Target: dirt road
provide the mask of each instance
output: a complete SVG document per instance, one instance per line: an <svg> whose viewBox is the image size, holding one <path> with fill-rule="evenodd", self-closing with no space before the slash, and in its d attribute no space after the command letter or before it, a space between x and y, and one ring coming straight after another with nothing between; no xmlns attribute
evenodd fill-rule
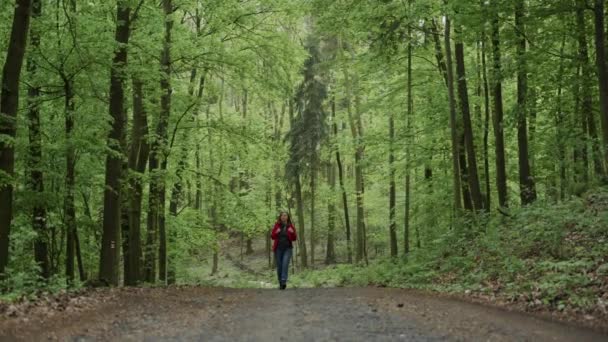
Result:
<svg viewBox="0 0 608 342"><path fill-rule="evenodd" d="M116 289L111 295L102 295L99 302L84 309L53 314L32 311L24 317L4 319L0 323L0 341L23 340L31 341L48 340L89 341L334 341L608 341L608 335L547 321L531 316L445 298L441 298L417 291L376 288L291 289L285 291L262 289L238 289L190 287L161 289Z"/></svg>

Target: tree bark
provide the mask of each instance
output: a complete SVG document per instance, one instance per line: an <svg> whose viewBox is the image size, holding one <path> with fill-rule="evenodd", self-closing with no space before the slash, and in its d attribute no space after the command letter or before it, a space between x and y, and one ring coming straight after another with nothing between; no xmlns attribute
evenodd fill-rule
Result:
<svg viewBox="0 0 608 342"><path fill-rule="evenodd" d="M492 45L493 64L492 71L493 95L494 104L493 119L493 124L495 140L496 168L496 177L499 205L501 207L508 207L507 185L506 162L506 156L504 138L503 106L502 93L502 79L499 23L498 10L498 4L495 0L492 3L496 8L491 21L492 33L491 41Z"/></svg>
<svg viewBox="0 0 608 342"><path fill-rule="evenodd" d="M348 263L352 263L352 255L351 232L350 218L349 213L348 202L345 185L344 184L344 176L343 167L340 154L339 148L336 141L333 144L333 148L335 152L337 168L338 168L338 176L340 189L342 196L342 201L346 232L347 252L347 259ZM333 134L336 140L338 136L338 128L336 120L335 105L335 93L332 93L331 103L332 117Z"/></svg>
<svg viewBox="0 0 608 342"><path fill-rule="evenodd" d="M462 118L464 138L464 146L466 150L467 166L467 180L473 206L475 210L480 210L485 209L481 192L478 174L477 161L474 144L474 139L470 113L464 57L464 46L459 36L455 46L455 53L458 90L458 95L460 99L460 107L462 114Z"/></svg>
<svg viewBox="0 0 608 342"><path fill-rule="evenodd" d="M119 250L121 207L121 180L123 176L123 160L125 140L126 117L124 107L124 77L128 51L127 46L130 35L130 17L131 9L125 0L117 0L117 20L115 38L117 44L112 63L110 81L110 103L109 110L111 118L111 130L108 137L108 148L113 152L106 157L104 201L103 228L99 278L111 285L118 286L118 278Z"/></svg>
<svg viewBox="0 0 608 342"><path fill-rule="evenodd" d="M484 112L483 143L485 186L486 197L485 202L485 207L489 210L491 206L491 187L490 182L489 159L489 144L490 106L490 98L487 74L486 55L486 36L485 29L482 33L482 43L481 51L483 92L484 100Z"/></svg>
<svg viewBox="0 0 608 342"><path fill-rule="evenodd" d="M559 199L564 201L566 194L567 177L566 166L566 152L567 146L563 139L565 132L565 115L562 106L562 95L564 84L563 85L564 59L560 60L560 61L557 73L557 90L555 116L555 143L557 147L558 161L559 161L557 165L559 177ZM566 35L564 35L561 44L560 53L562 56L565 48Z"/></svg>
<svg viewBox="0 0 608 342"><path fill-rule="evenodd" d="M536 189L534 179L530 169L528 145L527 118L527 84L528 82L526 56L526 33L524 20L526 15L525 0L518 0L515 5L515 22L518 42L517 49L517 96L518 148L519 172L520 196L522 205L530 204L536 200Z"/></svg>
<svg viewBox="0 0 608 342"><path fill-rule="evenodd" d="M74 200L75 198L75 168L76 164L75 149L72 137L74 125L74 97L73 80L64 77L65 113L66 160L65 192L64 203L64 225L66 229L67 242L66 251L66 278L69 286L72 284L74 277L74 263L76 248L76 216Z"/></svg>
<svg viewBox="0 0 608 342"><path fill-rule="evenodd" d="M301 261L302 267L306 268L308 267L307 252L305 238L304 205L302 195L300 176L299 174L296 174L294 178L295 183L295 187L298 216L298 226L299 234L300 238L298 239L299 243Z"/></svg>
<svg viewBox="0 0 608 342"><path fill-rule="evenodd" d="M173 24L172 14L174 10L172 0L163 0L163 5L165 32L161 57L161 79L160 83L161 95L161 111L160 115L164 127L161 137L164 149L168 150L167 141L167 128L171 111L171 95L172 91L171 84L171 50L172 38L171 36ZM167 167L167 150L163 155L161 165L162 179L160 183L159 194L160 203L159 212L159 280L165 284L167 277L167 242L165 226L165 217L164 212L165 204L165 182L164 178Z"/></svg>
<svg viewBox="0 0 608 342"><path fill-rule="evenodd" d="M600 113L603 136L604 148L604 164L608 166L608 65L606 61L606 39L604 23L604 0L595 0L594 10L595 24L596 65L598 73L599 93Z"/></svg>
<svg viewBox="0 0 608 342"><path fill-rule="evenodd" d="M43 199L44 189L44 178L42 162L42 136L40 124L40 110L39 105L41 88L36 79L37 75L37 63L38 51L40 44L40 34L37 29L33 28L30 31L30 37L31 51L28 58L27 65L27 70L30 78L28 88L28 119L29 143L28 150L29 156L28 160L29 176L28 187L35 199L32 211L32 226L37 235L34 244L34 258L40 269L40 275L45 279L50 276L50 268L48 252L48 235L46 223L47 216L46 205ZM35 21L42 15L41 0L32 0L32 17Z"/></svg>
<svg viewBox="0 0 608 342"><path fill-rule="evenodd" d="M314 251L315 247L315 201L316 179L316 162L312 161L311 165L310 176L310 188L311 201L310 224L310 255L311 267L315 268L314 267L315 263L315 255Z"/></svg>
<svg viewBox="0 0 608 342"><path fill-rule="evenodd" d="M581 130L580 139L577 143L576 152L582 160L577 167L577 175L579 175L579 180L585 183L589 182L589 157L588 148L589 142L595 145L595 142L587 136L589 131L588 119L589 115L593 115L592 110L593 110L592 97L589 80L591 79L591 68L588 53L588 46L586 34L585 12L586 0L577 0L576 6L576 19L578 50L578 68L581 73L577 73L578 79L576 87L578 94L577 98L582 98L580 102L580 112L577 107L574 113L580 113L579 119ZM601 156L591 152L593 160L599 159L599 163L594 164L599 165L601 171Z"/></svg>
<svg viewBox="0 0 608 342"><path fill-rule="evenodd" d="M451 23L450 18L446 17L444 32L444 40L446 51L446 62L444 66L446 67L446 81L448 92L448 96L450 112L450 126L452 147L453 185L453 193L454 207L456 211L462 209L461 186L461 171L459 147L459 138L456 111L456 103L454 91L453 80L454 78L451 58L451 42L450 38L451 30Z"/></svg>
<svg viewBox="0 0 608 342"><path fill-rule="evenodd" d="M143 194L143 177L149 157L150 147L147 140L148 130L147 114L144 105L144 94L142 81L135 76L132 81L133 85L133 124L131 140L131 146L128 163L130 170L132 174L129 178L129 189L131 189L131 196L129 196L129 212L128 253L125 257L125 270L124 281L126 286L136 286L142 279L142 272L141 263L142 257L141 234L141 217Z"/></svg>
<svg viewBox="0 0 608 342"><path fill-rule="evenodd" d="M336 172L334 164L331 161L331 156L329 161L327 167L328 180L331 192L330 196L328 198L328 227L327 240L326 251L325 264L327 265L332 264L336 262L335 244L335 231L336 209L335 203L336 183Z"/></svg>
<svg viewBox="0 0 608 342"><path fill-rule="evenodd" d="M355 181L356 195L357 213L356 246L355 261L358 263L364 260L366 252L365 245L366 234L365 233L364 210L364 191L362 163L364 147L361 141L362 137L360 117L361 115L358 100L358 90L354 90L355 96L355 105L356 119L353 115L351 105L351 96L353 92L353 83L356 87L356 79L352 84L347 71L346 73L346 79L348 90L347 109L351 131L355 144Z"/></svg>
<svg viewBox="0 0 608 342"><path fill-rule="evenodd" d="M394 164L395 159L394 152L395 135L394 124L394 113L389 114L389 241L391 257L396 257L398 254L397 240L395 215L396 213L396 191L395 174L396 172Z"/></svg>
<svg viewBox="0 0 608 342"><path fill-rule="evenodd" d="M15 139L16 127L16 120L19 98L19 83L27 41L30 20L31 0L16 0L12 25L6 58L2 73L0 97L0 135L6 135L11 140ZM9 241L12 216L14 163L14 144L5 138L0 141L0 245L0 278L3 274L9 259Z"/></svg>

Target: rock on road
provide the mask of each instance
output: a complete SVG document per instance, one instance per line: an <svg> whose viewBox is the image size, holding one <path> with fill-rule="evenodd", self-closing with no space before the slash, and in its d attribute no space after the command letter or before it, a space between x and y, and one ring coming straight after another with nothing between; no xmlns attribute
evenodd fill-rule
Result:
<svg viewBox="0 0 608 342"><path fill-rule="evenodd" d="M608 341L608 335L527 315L409 290L374 288L292 289L284 291L264 289L242 289L187 287L119 290L104 301L84 310L37 317L34 313L25 321L17 319L0 323L0 341L24 340L29 341L49 340L72 341Z"/></svg>

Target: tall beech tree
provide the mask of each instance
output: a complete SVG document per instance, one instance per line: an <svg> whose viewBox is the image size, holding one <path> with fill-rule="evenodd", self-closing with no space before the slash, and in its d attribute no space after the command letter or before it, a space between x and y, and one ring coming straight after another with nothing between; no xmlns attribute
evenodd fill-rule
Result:
<svg viewBox="0 0 608 342"><path fill-rule="evenodd" d="M477 160L474 143L473 129L471 120L467 82L464 58L464 45L460 37L457 36L455 47L456 73L458 80L457 85L461 113L462 117L464 140L466 152L468 170L467 178L473 206L475 210L480 210L484 208L479 179L478 175Z"/></svg>
<svg viewBox="0 0 608 342"><path fill-rule="evenodd" d="M125 146L126 115L124 105L124 96L125 68L127 64L128 51L127 46L129 42L131 27L131 8L128 1L118 0L116 8L117 17L115 36L116 46L111 66L109 110L111 121L111 129L108 136L108 148L110 152L106 158L102 242L101 249L99 278L112 285L118 285L120 223L121 211L121 184L123 177L123 162Z"/></svg>
<svg viewBox="0 0 608 342"><path fill-rule="evenodd" d="M506 162L506 157L504 133L502 81L503 77L502 72L502 59L501 52L499 11L500 7L496 1L491 1L490 5L492 5L491 24L492 68L492 75L491 80L492 84L493 106L493 127L495 143L496 182L498 194L499 207L508 207L507 183Z"/></svg>
<svg viewBox="0 0 608 342"><path fill-rule="evenodd" d="M43 196L44 192L44 172L42 158L42 130L40 116L41 87L37 79L38 75L39 51L41 37L39 28L35 27L42 14L42 4L40 0L32 0L32 27L30 30L30 51L27 62L27 68L29 81L28 92L28 110L27 114L28 124L28 137L29 143L28 154L28 158L29 175L30 179L28 184L31 190L37 199L32 208L32 226L37 236L34 245L34 259L40 268L41 274L45 279L50 276L51 268L48 252L48 246L47 215L46 204Z"/></svg>
<svg viewBox="0 0 608 342"><path fill-rule="evenodd" d="M517 129L519 172L520 194L522 204L529 204L536 200L536 189L534 180L531 171L529 160L528 135L527 115L528 71L526 60L526 32L525 25L526 11L525 0L518 0L515 5L515 23L518 40L517 51L517 62L518 66L517 71Z"/></svg>
<svg viewBox="0 0 608 342"><path fill-rule="evenodd" d="M596 58L597 75L599 87L599 93L600 115L603 135L604 149L604 164L608 166L608 65L606 60L607 56L606 50L605 17L604 8L605 4L603 0L595 0L593 9L594 15Z"/></svg>
<svg viewBox="0 0 608 342"><path fill-rule="evenodd" d="M13 191L14 187L15 151L14 141L17 127L17 115L19 104L19 85L29 30L31 11L31 0L16 0L9 42L4 65L2 71L0 98L0 142L0 276L3 275L9 259L9 239L11 231L11 222L13 214Z"/></svg>

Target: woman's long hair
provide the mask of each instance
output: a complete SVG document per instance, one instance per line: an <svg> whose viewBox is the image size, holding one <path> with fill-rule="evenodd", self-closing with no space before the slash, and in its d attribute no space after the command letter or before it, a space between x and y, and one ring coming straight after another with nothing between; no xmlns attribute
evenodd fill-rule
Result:
<svg viewBox="0 0 608 342"><path fill-rule="evenodd" d="M277 223L282 223L281 218L282 215L285 214L287 215L287 225L292 225L291 217L289 213L290 212L285 211L281 211L278 216L277 219Z"/></svg>

